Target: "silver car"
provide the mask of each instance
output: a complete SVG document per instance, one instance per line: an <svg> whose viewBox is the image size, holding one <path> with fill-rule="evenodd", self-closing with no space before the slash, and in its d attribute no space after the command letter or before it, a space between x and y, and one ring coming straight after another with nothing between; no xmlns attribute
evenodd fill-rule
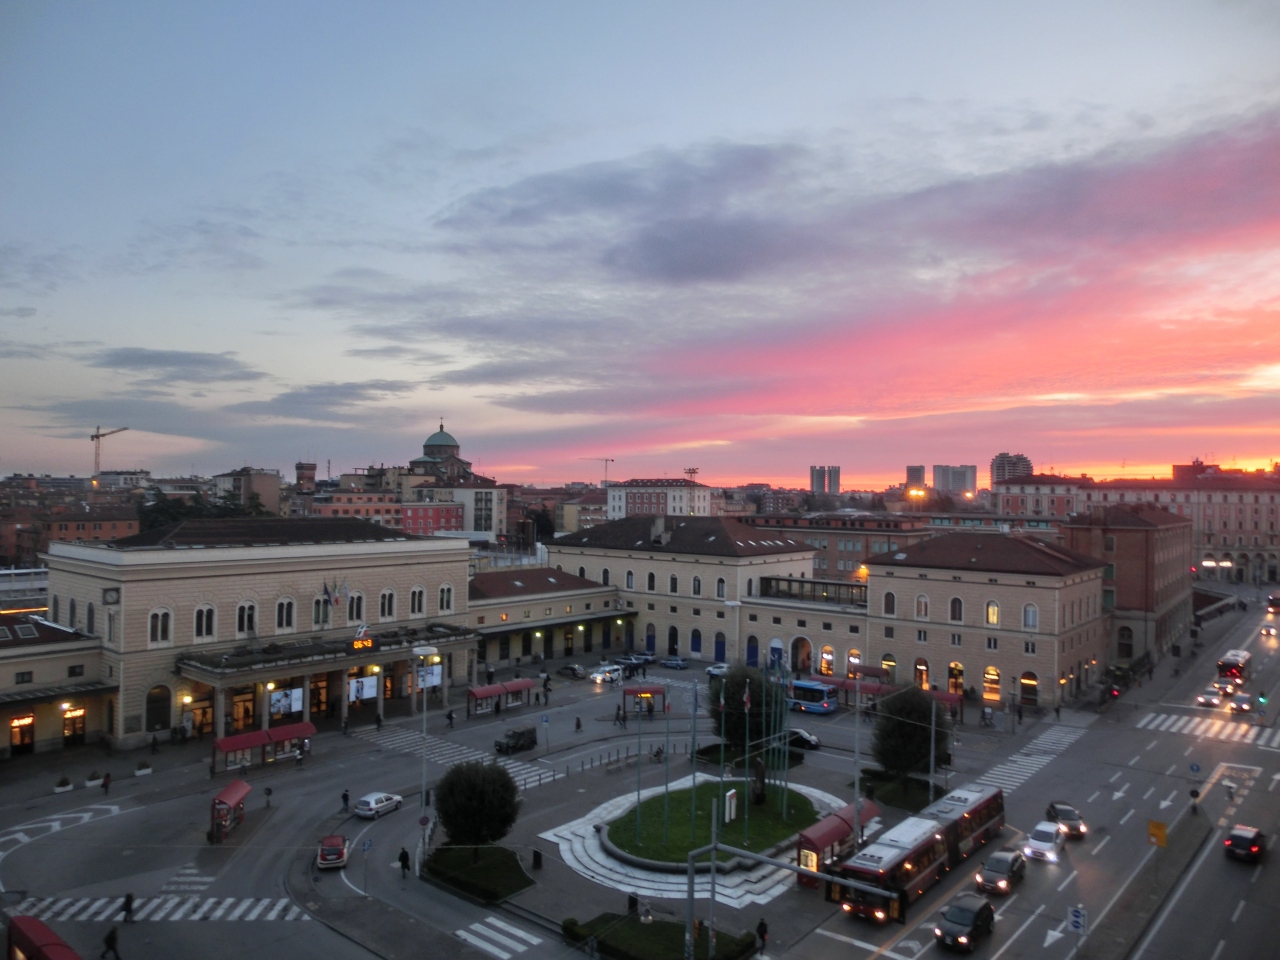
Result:
<svg viewBox="0 0 1280 960"><path fill-rule="evenodd" d="M367 794L358 800L354 809L356 816L371 819L376 819L385 813L400 808L402 804L402 797L394 794L380 792Z"/></svg>

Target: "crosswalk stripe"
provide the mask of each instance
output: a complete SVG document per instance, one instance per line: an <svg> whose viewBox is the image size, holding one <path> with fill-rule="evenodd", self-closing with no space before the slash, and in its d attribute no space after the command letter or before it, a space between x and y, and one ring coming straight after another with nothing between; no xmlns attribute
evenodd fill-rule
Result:
<svg viewBox="0 0 1280 960"><path fill-rule="evenodd" d="M89 902L89 898L82 898L73 903L62 911L60 913L56 920L66 920L80 910Z"/></svg>
<svg viewBox="0 0 1280 960"><path fill-rule="evenodd" d="M228 917L228 921L235 921L239 920L241 916L255 901L251 899L241 902L236 908Z"/></svg>
<svg viewBox="0 0 1280 960"><path fill-rule="evenodd" d="M266 909L271 902L271 899L263 899L243 918L247 921L255 921L261 913Z"/></svg>
<svg viewBox="0 0 1280 960"><path fill-rule="evenodd" d="M470 925L470 929L516 952L522 952L528 949L526 946L495 931L480 923L474 923Z"/></svg>
<svg viewBox="0 0 1280 960"><path fill-rule="evenodd" d="M1258 727L1250 727L1244 738L1244 742L1248 743L1252 743L1255 739L1258 733Z"/></svg>
<svg viewBox="0 0 1280 960"><path fill-rule="evenodd" d="M235 902L235 898L226 898L222 904L209 919L215 921L220 920L223 915L231 906Z"/></svg>
<svg viewBox="0 0 1280 960"><path fill-rule="evenodd" d="M102 903L97 905L97 909L88 913L82 919L88 920L101 921L118 914L122 914L124 897L118 897L116 898L108 898Z"/></svg>
<svg viewBox="0 0 1280 960"><path fill-rule="evenodd" d="M1239 742L1242 738L1244 734L1249 728L1248 725L1237 723L1232 725L1233 729L1231 740L1234 742Z"/></svg>
<svg viewBox="0 0 1280 960"><path fill-rule="evenodd" d="M1176 733L1189 724L1192 718L1185 716L1176 718L1173 724L1167 728L1167 732Z"/></svg>
<svg viewBox="0 0 1280 960"><path fill-rule="evenodd" d="M1175 722L1181 718L1176 715L1169 715L1160 725L1158 729L1162 731L1168 730Z"/></svg>
<svg viewBox="0 0 1280 960"><path fill-rule="evenodd" d="M51 920L53 914L62 909L66 904L70 902L70 898L63 898L50 905L46 905L39 913L33 913L33 916L37 916L41 919L50 918Z"/></svg>
<svg viewBox="0 0 1280 960"><path fill-rule="evenodd" d="M309 916L287 898L204 898L194 895L182 896L160 896L135 901L134 919L138 921L208 921L222 919L229 909L236 906L226 920L311 920ZM91 898L28 898L10 912L14 915L25 915L40 918L50 922L100 922L109 920L117 922L123 919L123 897Z"/></svg>
<svg viewBox="0 0 1280 960"><path fill-rule="evenodd" d="M276 920L281 912L289 905L289 901L286 899L280 899L267 915L264 919L270 921Z"/></svg>
<svg viewBox="0 0 1280 960"><path fill-rule="evenodd" d="M1141 720L1136 725L1138 729L1144 729L1153 721L1157 719L1157 714L1149 713Z"/></svg>
<svg viewBox="0 0 1280 960"><path fill-rule="evenodd" d="M171 921L179 921L200 901L199 897L192 896L187 898L168 918Z"/></svg>
<svg viewBox="0 0 1280 960"><path fill-rule="evenodd" d="M504 951L482 939L470 933L466 930L456 930L455 935L467 942L499 958L499 960L510 960L511 954Z"/></svg>
<svg viewBox="0 0 1280 960"><path fill-rule="evenodd" d="M142 904L141 908L136 910L134 916L136 921L146 919L147 915L157 907L161 902L160 898L150 898L152 899L136 901L135 906L139 903Z"/></svg>
<svg viewBox="0 0 1280 960"><path fill-rule="evenodd" d="M161 921L167 914L178 902L179 898L173 897L166 897L163 905L148 918L150 921Z"/></svg>
<svg viewBox="0 0 1280 960"><path fill-rule="evenodd" d="M542 942L541 938L534 936L514 925L505 922L497 917L490 916L486 918L486 922L525 940L531 944L536 945Z"/></svg>
<svg viewBox="0 0 1280 960"><path fill-rule="evenodd" d="M204 901L204 903L191 915L189 919L194 920L200 920L204 919L204 915L210 911L214 905L219 902L217 898L212 898Z"/></svg>
<svg viewBox="0 0 1280 960"><path fill-rule="evenodd" d="M1210 721L1209 726L1202 731L1202 735L1211 737L1216 736L1219 730L1223 725L1223 721L1215 719Z"/></svg>

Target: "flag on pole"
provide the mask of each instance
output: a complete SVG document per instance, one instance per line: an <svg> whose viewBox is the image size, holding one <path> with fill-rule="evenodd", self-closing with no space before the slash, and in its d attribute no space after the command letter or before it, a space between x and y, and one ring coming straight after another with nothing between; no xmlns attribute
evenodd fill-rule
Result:
<svg viewBox="0 0 1280 960"><path fill-rule="evenodd" d="M720 686L720 694L719 709L722 714L725 708L725 687L726 685L722 678Z"/></svg>
<svg viewBox="0 0 1280 960"><path fill-rule="evenodd" d="M743 701L745 710L749 711L751 704L749 688L749 679L744 687L744 694Z"/></svg>
<svg viewBox="0 0 1280 960"><path fill-rule="evenodd" d="M326 606L332 606L334 603L334 599L330 591L328 583L324 584L324 602Z"/></svg>

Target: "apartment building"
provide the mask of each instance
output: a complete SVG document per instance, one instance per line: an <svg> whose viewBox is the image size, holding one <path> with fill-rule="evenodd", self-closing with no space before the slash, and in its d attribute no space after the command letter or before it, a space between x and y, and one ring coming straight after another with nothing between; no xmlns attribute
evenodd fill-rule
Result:
<svg viewBox="0 0 1280 960"><path fill-rule="evenodd" d="M808 576L825 580L865 582L866 572L863 565L868 557L897 549L935 535L928 518L912 515L863 514L837 512L798 515L784 514L760 514L738 518L744 523L755 528L783 531L814 549L812 569Z"/></svg>
<svg viewBox="0 0 1280 960"><path fill-rule="evenodd" d="M689 479L632 479L608 487L608 519L612 520L635 516L687 516L706 517L711 515L711 492L708 486Z"/></svg>

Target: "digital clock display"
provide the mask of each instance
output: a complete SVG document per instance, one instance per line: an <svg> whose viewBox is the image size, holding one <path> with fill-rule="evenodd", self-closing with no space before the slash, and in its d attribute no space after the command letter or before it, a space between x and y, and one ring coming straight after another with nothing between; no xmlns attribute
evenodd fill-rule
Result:
<svg viewBox="0 0 1280 960"><path fill-rule="evenodd" d="M351 641L353 651L374 650L374 643L373 638L359 638Z"/></svg>

